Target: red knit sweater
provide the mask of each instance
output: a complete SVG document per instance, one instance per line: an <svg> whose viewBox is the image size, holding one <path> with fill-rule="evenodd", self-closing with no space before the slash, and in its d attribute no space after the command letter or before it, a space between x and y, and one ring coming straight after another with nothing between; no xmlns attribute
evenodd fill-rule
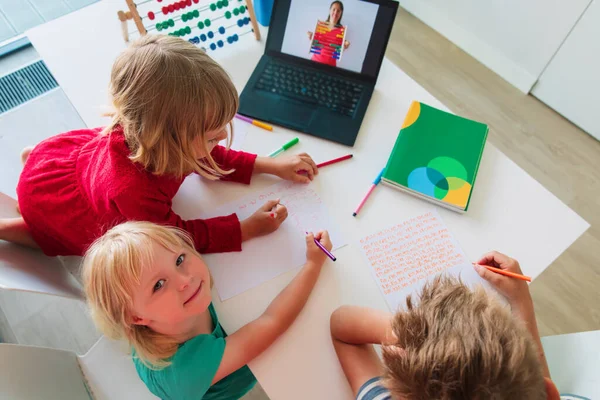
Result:
<svg viewBox="0 0 600 400"><path fill-rule="evenodd" d="M172 209L172 199L183 182L183 178L153 175L127 158L130 154L122 130L118 128L109 135L101 135L102 127L69 132L52 137L37 145L28 158L18 184L17 191L20 209L35 241L47 255L83 255L91 243L115 225L128 220L140 220L175 226L184 229L192 235L197 250L201 252L241 251L241 228L236 214L204 220L182 220ZM225 169L235 168L235 172L222 179L248 184L251 179L256 155L230 150L218 145L211 153L216 162Z"/></svg>

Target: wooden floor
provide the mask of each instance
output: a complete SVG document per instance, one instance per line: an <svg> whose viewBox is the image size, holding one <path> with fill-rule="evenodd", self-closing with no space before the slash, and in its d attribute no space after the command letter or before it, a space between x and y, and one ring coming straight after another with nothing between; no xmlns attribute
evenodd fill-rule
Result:
<svg viewBox="0 0 600 400"><path fill-rule="evenodd" d="M591 228L564 253L538 278L531 284L541 335L550 335L600 329L600 143L532 96L525 95L409 13L400 9L397 16L386 56L455 113L487 123L490 127L489 140L533 177L591 224Z"/></svg>
<svg viewBox="0 0 600 400"><path fill-rule="evenodd" d="M400 9L386 55L404 71L456 113L485 122L490 126L489 140L553 193L591 223L591 228L531 285L541 334L548 335L600 329L600 252L600 143L534 98L523 94L407 12ZM7 341L69 349L83 354L98 337L84 307L76 301L57 299L31 294L0 292L0 334ZM20 134L30 129L25 121L16 126L14 132ZM266 398L257 391L250 398Z"/></svg>

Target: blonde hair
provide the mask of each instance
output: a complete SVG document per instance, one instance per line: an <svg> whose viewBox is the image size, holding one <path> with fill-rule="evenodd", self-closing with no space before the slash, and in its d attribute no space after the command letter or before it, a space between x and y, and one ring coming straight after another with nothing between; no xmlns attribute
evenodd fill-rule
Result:
<svg viewBox="0 0 600 400"><path fill-rule="evenodd" d="M444 277L438 278L423 288L418 305L414 304L410 296L406 300L407 310L398 312L395 316L392 324L393 330L398 340L397 346L405 351L398 351L394 346L383 349L385 369L384 383L394 397L408 400L449 399L493 400L506 399L547 399L539 355L534 342L523 323L514 319L510 311L495 299L487 295L483 289L471 290L456 279Z"/></svg>
<svg viewBox="0 0 600 400"><path fill-rule="evenodd" d="M86 253L82 268L84 288L92 318L99 329L110 339L126 339L142 362L149 367L159 369L170 365L169 359L177 350L178 342L172 338L158 333L145 326L132 324L132 288L140 284L141 271L151 265L153 257L152 251L153 243L157 243L169 250L175 252L181 247L191 254L199 255L194 248L192 239L187 233L177 228L162 226L148 222L126 222L111 229L93 243Z"/></svg>
<svg viewBox="0 0 600 400"><path fill-rule="evenodd" d="M130 159L156 175L171 174L181 178L194 171L211 180L232 172L221 169L209 153L206 142L205 133L229 126L228 149L233 135L232 121L239 106L238 93L226 72L200 48L178 37L162 35L145 35L135 41L118 56L112 68L110 83L110 92L115 110L111 124L103 132L108 133L121 126L131 153ZM199 139L202 144L206 159L199 160L193 146Z"/></svg>

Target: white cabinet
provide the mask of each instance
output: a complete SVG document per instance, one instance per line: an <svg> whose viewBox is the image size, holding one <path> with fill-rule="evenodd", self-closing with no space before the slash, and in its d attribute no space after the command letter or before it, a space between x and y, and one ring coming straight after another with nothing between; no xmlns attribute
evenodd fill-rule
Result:
<svg viewBox="0 0 600 400"><path fill-rule="evenodd" d="M540 77L532 91L533 95L593 136L600 140L600 0L593 0Z"/></svg>

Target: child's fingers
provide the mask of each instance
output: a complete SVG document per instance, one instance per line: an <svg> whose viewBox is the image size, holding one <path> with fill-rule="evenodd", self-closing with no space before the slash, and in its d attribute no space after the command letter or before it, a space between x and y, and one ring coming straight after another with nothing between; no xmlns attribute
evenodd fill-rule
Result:
<svg viewBox="0 0 600 400"><path fill-rule="evenodd" d="M509 257L499 252L495 251L490 252L485 254L478 262L478 264L492 266L500 268L504 265L505 266L510 261Z"/></svg>
<svg viewBox="0 0 600 400"><path fill-rule="evenodd" d="M496 251L491 252L486 254L478 263L482 265L486 265L517 273L521 274L522 272L519 264L517 261L506 255Z"/></svg>
<svg viewBox="0 0 600 400"><path fill-rule="evenodd" d="M279 223L283 222L287 217L288 215L287 207L286 209L284 206L278 206L277 209L277 218L276 218Z"/></svg>
<svg viewBox="0 0 600 400"><path fill-rule="evenodd" d="M315 175L318 175L318 169L317 165L311 157L307 154L304 154L300 155L301 159L307 163L311 166L313 171Z"/></svg>
<svg viewBox="0 0 600 400"><path fill-rule="evenodd" d="M274 199L266 202L260 209L260 210L267 212L268 212L272 211L275 206L279 204L279 199Z"/></svg>
<svg viewBox="0 0 600 400"><path fill-rule="evenodd" d="M296 168L297 173L303 171L301 172L305 172L308 177L311 181L314 179L314 175L315 175L312 165L303 159L301 158Z"/></svg>
<svg viewBox="0 0 600 400"><path fill-rule="evenodd" d="M315 245L314 242L314 238L315 238L312 232L307 232L306 235L306 240L307 248L308 248Z"/></svg>
<svg viewBox="0 0 600 400"><path fill-rule="evenodd" d="M490 271L482 265L474 264L474 267L476 271L483 279L487 281L495 287L499 285L504 278L502 275L495 273Z"/></svg>
<svg viewBox="0 0 600 400"><path fill-rule="evenodd" d="M322 231L320 232L319 233L320 237L319 240L322 245L329 250L331 250L332 246L332 245L329 234L327 231Z"/></svg>
<svg viewBox="0 0 600 400"><path fill-rule="evenodd" d="M311 181L308 176L303 175L296 173L294 173L291 180L294 182L303 183L310 183Z"/></svg>

